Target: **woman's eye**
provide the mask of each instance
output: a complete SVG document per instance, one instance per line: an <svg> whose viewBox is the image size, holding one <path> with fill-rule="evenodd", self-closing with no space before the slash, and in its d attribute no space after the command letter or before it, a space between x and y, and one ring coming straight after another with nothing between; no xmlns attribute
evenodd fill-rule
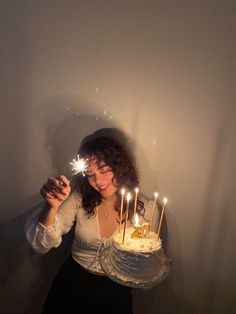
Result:
<svg viewBox="0 0 236 314"><path fill-rule="evenodd" d="M88 178L90 178L94 176L94 174L87 174L89 173L86 174Z"/></svg>
<svg viewBox="0 0 236 314"><path fill-rule="evenodd" d="M103 174L107 173L107 172L111 171L111 169L107 167L105 168L100 169L100 173Z"/></svg>

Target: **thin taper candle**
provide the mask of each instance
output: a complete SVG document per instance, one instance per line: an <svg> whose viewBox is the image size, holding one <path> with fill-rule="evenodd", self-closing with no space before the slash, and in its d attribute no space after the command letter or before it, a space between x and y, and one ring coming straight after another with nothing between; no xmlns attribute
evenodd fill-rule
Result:
<svg viewBox="0 0 236 314"><path fill-rule="evenodd" d="M129 192L127 195L127 199L126 214L123 233L122 243L124 243L125 237L126 228L128 216L129 208L129 203L131 196Z"/></svg>
<svg viewBox="0 0 236 314"><path fill-rule="evenodd" d="M154 214L157 200L158 194L156 191L154 194L154 200L152 210L151 216L150 231L151 231L153 226Z"/></svg>
<svg viewBox="0 0 236 314"><path fill-rule="evenodd" d="M119 234L121 231L121 227L123 212L123 206L124 200L125 190L126 189L122 188L121 193L121 200L120 215L119 230Z"/></svg>
<svg viewBox="0 0 236 314"><path fill-rule="evenodd" d="M135 196L134 211L133 215L135 218L136 214L137 202L137 198L139 191L139 189L137 188L135 188Z"/></svg>
<svg viewBox="0 0 236 314"><path fill-rule="evenodd" d="M167 204L167 200L165 197L163 200L163 206L160 219L158 230L157 235L159 239L160 236L160 232L163 218L165 210L166 202Z"/></svg>

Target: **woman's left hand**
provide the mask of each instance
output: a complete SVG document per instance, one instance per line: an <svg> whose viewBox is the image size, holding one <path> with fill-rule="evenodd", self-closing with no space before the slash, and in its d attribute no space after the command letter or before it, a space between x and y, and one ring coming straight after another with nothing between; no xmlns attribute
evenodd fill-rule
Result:
<svg viewBox="0 0 236 314"><path fill-rule="evenodd" d="M173 263L173 259L166 257L167 258L163 258L162 261L163 264L169 266L167 265L172 265Z"/></svg>

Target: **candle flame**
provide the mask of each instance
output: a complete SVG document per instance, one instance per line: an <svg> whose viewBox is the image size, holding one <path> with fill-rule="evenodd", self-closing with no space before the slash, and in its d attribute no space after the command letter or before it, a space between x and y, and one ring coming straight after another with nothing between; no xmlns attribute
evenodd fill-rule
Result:
<svg viewBox="0 0 236 314"><path fill-rule="evenodd" d="M139 192L139 188L136 187L135 189L135 193L138 193Z"/></svg>
<svg viewBox="0 0 236 314"><path fill-rule="evenodd" d="M122 187L121 192L122 196L126 195L125 194L125 189L123 188Z"/></svg>
<svg viewBox="0 0 236 314"><path fill-rule="evenodd" d="M77 159L73 159L70 163L72 166L72 170L74 175L76 175L80 173L82 173L84 176L87 169L88 165L87 162L87 158L86 160L82 158L81 159L79 155L77 155Z"/></svg>
<svg viewBox="0 0 236 314"><path fill-rule="evenodd" d="M167 202L167 198L164 198L163 200L164 204L165 206Z"/></svg>
<svg viewBox="0 0 236 314"><path fill-rule="evenodd" d="M154 194L155 199L156 198L158 197L158 193L156 191Z"/></svg>
<svg viewBox="0 0 236 314"><path fill-rule="evenodd" d="M127 202L129 202L131 198L131 194L129 193L127 193Z"/></svg>

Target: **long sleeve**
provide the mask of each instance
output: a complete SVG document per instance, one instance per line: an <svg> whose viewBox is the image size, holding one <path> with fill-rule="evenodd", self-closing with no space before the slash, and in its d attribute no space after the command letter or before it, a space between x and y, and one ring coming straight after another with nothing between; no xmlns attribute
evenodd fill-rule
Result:
<svg viewBox="0 0 236 314"><path fill-rule="evenodd" d="M77 210L81 203L80 198L77 192L73 192L65 202L59 208L55 218L55 222L50 226L46 227L38 221L39 214L41 210L34 213L28 218L26 222L25 229L26 237L29 243L34 250L41 254L46 254L52 247L57 247L61 244L62 240L62 235L70 231L74 223L76 218L76 214Z"/></svg>

